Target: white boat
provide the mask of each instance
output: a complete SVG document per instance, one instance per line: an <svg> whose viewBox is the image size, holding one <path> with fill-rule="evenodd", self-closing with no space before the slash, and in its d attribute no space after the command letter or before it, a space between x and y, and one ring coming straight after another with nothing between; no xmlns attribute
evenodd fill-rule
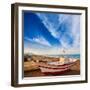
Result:
<svg viewBox="0 0 90 90"><path fill-rule="evenodd" d="M65 72L70 70L70 67L74 65L76 60L71 60L70 58L69 62L65 62L63 63L59 62L55 62L43 63L39 63L39 67L42 73L49 74L61 74Z"/></svg>

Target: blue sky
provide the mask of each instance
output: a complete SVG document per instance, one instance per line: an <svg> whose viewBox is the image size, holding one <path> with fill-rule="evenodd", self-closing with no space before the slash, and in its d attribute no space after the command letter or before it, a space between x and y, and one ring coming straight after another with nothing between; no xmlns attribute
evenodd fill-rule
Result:
<svg viewBox="0 0 90 90"><path fill-rule="evenodd" d="M37 53L44 54L55 54L57 53L58 55L60 51L61 53L63 49L67 50L67 53L69 53L71 49L71 52L79 53L80 45L80 15L64 14L48 13L43 13L27 11L24 11L24 51L27 52Z"/></svg>

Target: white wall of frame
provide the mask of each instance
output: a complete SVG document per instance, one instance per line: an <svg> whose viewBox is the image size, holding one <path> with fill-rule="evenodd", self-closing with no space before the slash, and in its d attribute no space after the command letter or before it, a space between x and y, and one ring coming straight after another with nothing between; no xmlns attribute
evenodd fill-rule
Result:
<svg viewBox="0 0 90 90"><path fill-rule="evenodd" d="M18 2L32 3L47 4L63 5L78 6L88 6L90 10L89 2L90 4L90 0L1 0L0 3L0 90L17 90L15 89L20 90L31 90L29 89L34 90L61 90L59 89L66 90L72 90L70 89L77 90L88 90L90 89L90 78L89 76L88 78L89 78L88 83L89 81L89 83L83 84L70 84L62 85L46 86L30 87L15 88L11 87L10 83L11 81L10 82L11 78L11 3ZM88 25L88 34L90 33L90 25ZM90 20L90 12L88 12L88 20ZM89 54L90 52L90 47L88 47L88 54ZM88 77L90 74L90 70L88 70ZM88 46L90 46L90 40L88 42ZM88 65L89 64L90 62L90 60L88 59ZM89 38L90 38L90 35L88 35L88 39ZM90 65L87 66L89 67L87 68L90 68ZM90 23L90 21L87 22ZM90 54L89 57L87 57L90 58Z"/></svg>

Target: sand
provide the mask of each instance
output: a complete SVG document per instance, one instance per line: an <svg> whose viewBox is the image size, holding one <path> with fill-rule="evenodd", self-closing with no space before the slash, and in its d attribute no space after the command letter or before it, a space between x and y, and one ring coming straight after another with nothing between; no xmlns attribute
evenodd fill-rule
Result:
<svg viewBox="0 0 90 90"><path fill-rule="evenodd" d="M80 75L80 60L76 61L74 66L71 67L70 70L64 73L60 74L58 76L64 76L64 75ZM30 71L26 71L24 72L24 77L40 77L40 76L53 76L53 75L47 75L42 73L40 69L37 69L37 70L30 70ZM55 76L55 75L54 76Z"/></svg>
<svg viewBox="0 0 90 90"><path fill-rule="evenodd" d="M48 75L44 74L39 70L33 70L35 71L25 72L24 75L26 77L34 77L47 76L53 76L53 75ZM69 71L62 74L56 75L54 75L54 76L58 76L71 75L80 75L80 71L72 70Z"/></svg>

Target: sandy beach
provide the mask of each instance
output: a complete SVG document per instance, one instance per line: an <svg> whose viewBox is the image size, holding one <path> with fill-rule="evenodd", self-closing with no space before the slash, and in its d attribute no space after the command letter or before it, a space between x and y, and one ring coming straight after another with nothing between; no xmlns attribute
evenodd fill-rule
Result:
<svg viewBox="0 0 90 90"><path fill-rule="evenodd" d="M80 75L80 60L78 60L75 62L74 66L71 67L70 70L61 74L58 74L58 76L64 76L64 75ZM40 77L40 76L53 76L53 75L47 75L41 72L41 70L40 69L30 70L30 71L26 71L24 72L24 77ZM54 76L55 76L55 75Z"/></svg>
<svg viewBox="0 0 90 90"><path fill-rule="evenodd" d="M24 72L24 77L40 77L40 76L47 76L46 74L44 74L40 70L30 71L30 72ZM59 74L58 76L62 76L62 75L64 76L64 75L80 75L80 71L76 71L76 70L71 70L62 74ZM48 75L48 76L53 76L53 75ZM54 75L55 76L55 75ZM57 76L57 75L56 76Z"/></svg>

